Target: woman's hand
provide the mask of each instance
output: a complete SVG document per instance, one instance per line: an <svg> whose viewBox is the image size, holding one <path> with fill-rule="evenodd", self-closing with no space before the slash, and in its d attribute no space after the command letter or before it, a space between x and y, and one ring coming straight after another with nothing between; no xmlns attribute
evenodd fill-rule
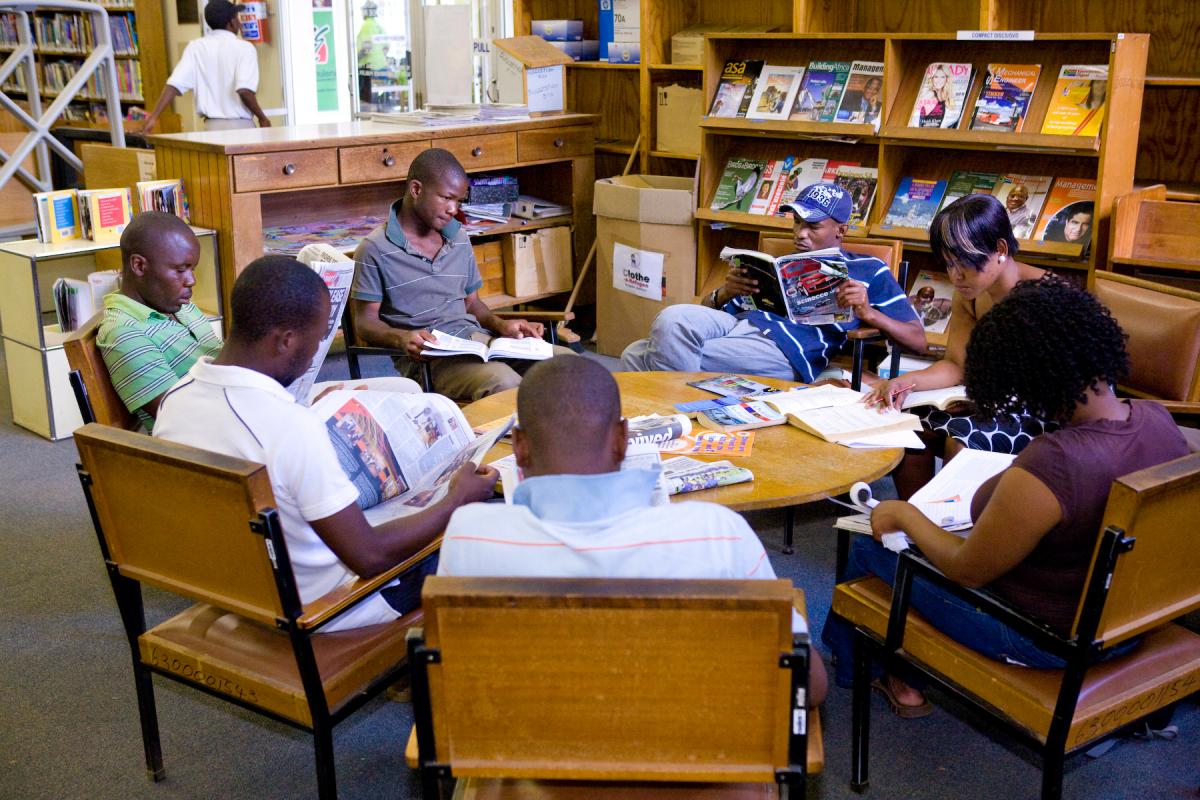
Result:
<svg viewBox="0 0 1200 800"><path fill-rule="evenodd" d="M864 398L863 402L870 408L875 408L881 412L891 409L900 409L904 401L915 386L911 378L907 379L903 377L882 381L876 384Z"/></svg>
<svg viewBox="0 0 1200 800"><path fill-rule="evenodd" d="M886 533L904 532L904 522L908 514L916 511L916 507L907 502L896 500L887 500L879 503L872 511L870 518L873 538L877 541L881 541L881 536Z"/></svg>

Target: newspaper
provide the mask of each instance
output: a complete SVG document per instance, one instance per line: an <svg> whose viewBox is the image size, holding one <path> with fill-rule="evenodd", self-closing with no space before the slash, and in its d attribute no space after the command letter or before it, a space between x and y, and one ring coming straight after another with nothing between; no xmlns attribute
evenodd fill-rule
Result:
<svg viewBox="0 0 1200 800"><path fill-rule="evenodd" d="M677 440L691 432L691 420L684 414L665 416L652 414L648 415L633 417L628 420L628 443L631 447L638 444L649 443L657 445Z"/></svg>
<svg viewBox="0 0 1200 800"><path fill-rule="evenodd" d="M744 482L753 481L753 473L747 468L734 466L730 461L709 462L681 456L662 461L663 481L669 496Z"/></svg>
<svg viewBox="0 0 1200 800"><path fill-rule="evenodd" d="M669 502L668 491L657 445L652 442L629 443L625 457L620 466L621 471L636 469L653 471L658 475L651 502L652 505L662 505ZM511 454L488 464L499 471L505 503L512 504L514 490L524 479L524 474L517 462L515 454Z"/></svg>
<svg viewBox="0 0 1200 800"><path fill-rule="evenodd" d="M468 461L478 464L510 426L499 426L484 436L476 437L457 405L442 395L403 392L334 390L325 395L311 407L325 422L342 467L359 492L359 505L372 525L416 512L440 500L453 473Z"/></svg>
<svg viewBox="0 0 1200 800"><path fill-rule="evenodd" d="M330 292L330 312L326 331L308 369L287 388L300 403L307 404L318 374L328 353L349 296L354 273L354 261L326 244L308 244L300 250L297 259L311 268L321 276Z"/></svg>

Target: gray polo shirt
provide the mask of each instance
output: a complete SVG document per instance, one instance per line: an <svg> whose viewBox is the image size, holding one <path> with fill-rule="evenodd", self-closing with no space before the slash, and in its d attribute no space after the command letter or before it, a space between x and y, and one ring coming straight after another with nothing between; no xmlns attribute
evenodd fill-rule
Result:
<svg viewBox="0 0 1200 800"><path fill-rule="evenodd" d="M465 298L483 286L469 238L456 220L452 221L442 230L443 246L432 261L410 246L397 218L401 203L398 199L392 206L387 223L374 230L360 244L353 255L356 265L351 297L358 300L381 303L380 318L390 326L406 329L437 329L464 338L483 329L476 318L466 310Z"/></svg>

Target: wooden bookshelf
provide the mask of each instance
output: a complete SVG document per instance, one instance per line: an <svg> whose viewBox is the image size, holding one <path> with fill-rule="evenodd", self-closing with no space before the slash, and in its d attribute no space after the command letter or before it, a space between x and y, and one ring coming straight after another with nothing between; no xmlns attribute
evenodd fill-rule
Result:
<svg viewBox="0 0 1200 800"><path fill-rule="evenodd" d="M716 259L721 247L747 239L743 232L790 230L790 219L712 210L709 206L729 157L761 160L820 158L856 162L879 170L875 198L864 225L852 227L848 235L900 239L917 269L930 262L927 231L880 225L902 177L944 181L956 170L1016 173L1090 179L1098 182L1091 251L1084 255L1076 245L1021 241L1022 258L1088 275L1107 262L1109 212L1116 197L1132 189L1148 37L1141 34L1038 34L1030 41L960 41L952 34L826 34L710 35L706 41L704 81L706 101L712 101L724 62L733 58L760 59L775 65L804 65L813 60L868 60L885 62L884 105L878 134L869 125L709 118L703 122L696 218L700 221L697 276L701 286L710 270L723 268ZM977 73L966 100L969 108L978 92L988 63L1041 63L1042 71L1022 133L969 131L970 114L965 109L959 129L914 129L907 125L927 65L936 61L970 61ZM1060 66L1075 63L1109 63L1108 118L1128 121L1120 125L1104 125L1096 137L1042 135L1040 130Z"/></svg>

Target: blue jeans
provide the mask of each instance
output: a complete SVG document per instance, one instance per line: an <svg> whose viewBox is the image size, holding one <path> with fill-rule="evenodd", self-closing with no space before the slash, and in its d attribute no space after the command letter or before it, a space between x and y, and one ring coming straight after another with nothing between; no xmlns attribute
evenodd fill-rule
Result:
<svg viewBox="0 0 1200 800"><path fill-rule="evenodd" d="M919 576L914 576L909 605L938 630L958 642L994 660L1045 669L1062 669L1066 665L1063 659L1044 650L1027 637L973 605L928 582ZM894 583L898 556L867 536L855 536L849 554L844 581L871 575L877 575L891 587ZM830 613L822 633L822 640L836 659L835 680L839 686L849 687L853 679L853 626ZM1121 652L1128 652L1127 648L1115 648Z"/></svg>
<svg viewBox="0 0 1200 800"><path fill-rule="evenodd" d="M421 603L421 592L425 577L436 574L440 552L434 552L398 576L397 583L381 588L380 594L388 604L402 616L420 607Z"/></svg>

